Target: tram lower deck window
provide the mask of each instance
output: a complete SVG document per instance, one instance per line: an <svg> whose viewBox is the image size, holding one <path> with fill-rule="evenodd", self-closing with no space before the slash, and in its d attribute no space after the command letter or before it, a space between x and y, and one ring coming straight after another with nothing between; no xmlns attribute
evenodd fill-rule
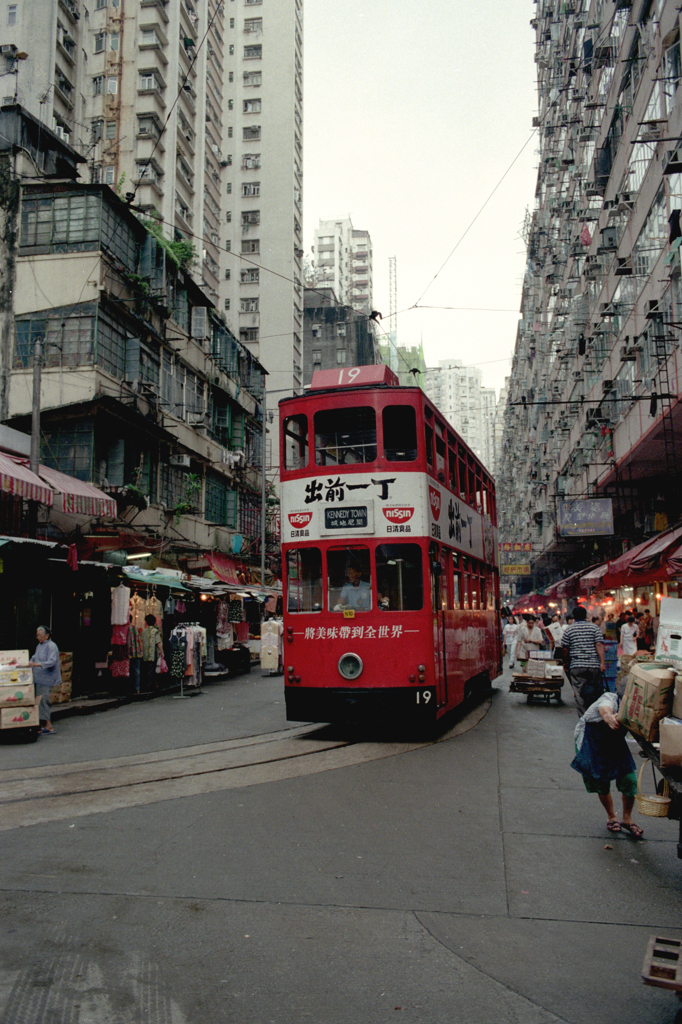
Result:
<svg viewBox="0 0 682 1024"><path fill-rule="evenodd" d="M378 599L378 605L380 609L391 611L405 611L418 610L423 607L422 564L422 555L420 547L415 544L384 544L377 546L375 555Z"/></svg>
<svg viewBox="0 0 682 1024"><path fill-rule="evenodd" d="M322 611L323 596L321 551L317 548L301 548L297 549L288 549L286 557L287 603L287 610L292 613L305 612L318 612Z"/></svg>
<svg viewBox="0 0 682 1024"><path fill-rule="evenodd" d="M367 407L350 407L350 408L319 410L314 417L316 464L323 466L333 466L370 463L376 461L377 453L376 418L374 409Z"/></svg>

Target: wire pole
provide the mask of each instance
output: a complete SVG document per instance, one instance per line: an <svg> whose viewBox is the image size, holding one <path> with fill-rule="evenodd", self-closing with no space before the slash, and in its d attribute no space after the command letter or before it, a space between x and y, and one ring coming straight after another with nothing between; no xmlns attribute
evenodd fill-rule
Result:
<svg viewBox="0 0 682 1024"><path fill-rule="evenodd" d="M40 458L40 423L41 389L42 336L37 334L34 341L33 354L33 376L30 455L30 469L34 474L38 473Z"/></svg>
<svg viewBox="0 0 682 1024"><path fill-rule="evenodd" d="M33 474L38 474L40 462L40 418L41 396L41 377L43 346L42 335L38 334L34 339L33 354L33 376L31 426L30 459L30 469ZM28 532L30 537L35 538L37 534L38 513L37 502L31 501L29 505Z"/></svg>
<svg viewBox="0 0 682 1024"><path fill-rule="evenodd" d="M262 505L261 514L261 587L265 587L265 557L266 535L266 445L267 423L266 400L266 390L264 381L263 386L263 393L262 412L263 416L262 433L262 469L261 492Z"/></svg>

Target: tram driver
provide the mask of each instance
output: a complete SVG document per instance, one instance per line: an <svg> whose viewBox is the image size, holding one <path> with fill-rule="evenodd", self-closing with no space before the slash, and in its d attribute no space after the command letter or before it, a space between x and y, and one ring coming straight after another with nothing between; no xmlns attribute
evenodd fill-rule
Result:
<svg viewBox="0 0 682 1024"><path fill-rule="evenodd" d="M349 582L345 583L341 590L339 601L334 610L342 610L346 608L357 610L366 611L371 609L371 589L370 584L361 578L361 571L358 567L350 566L347 572Z"/></svg>

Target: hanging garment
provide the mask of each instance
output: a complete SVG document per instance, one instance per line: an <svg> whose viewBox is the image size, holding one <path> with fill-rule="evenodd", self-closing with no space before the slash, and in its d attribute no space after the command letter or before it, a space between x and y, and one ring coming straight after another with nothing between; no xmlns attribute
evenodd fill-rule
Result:
<svg viewBox="0 0 682 1024"><path fill-rule="evenodd" d="M243 619L243 608L241 600L230 600L228 611L229 621L235 623L240 623Z"/></svg>
<svg viewBox="0 0 682 1024"><path fill-rule="evenodd" d="M247 643L249 638L249 624L246 622L235 623L236 642L241 643Z"/></svg>
<svg viewBox="0 0 682 1024"><path fill-rule="evenodd" d="M78 564L77 549L76 544L69 545L66 563L69 568L74 571L78 571Z"/></svg>
<svg viewBox="0 0 682 1024"><path fill-rule="evenodd" d="M219 634L216 638L216 646L217 650L225 650L231 648L234 642L234 629L232 624L228 624L224 631Z"/></svg>
<svg viewBox="0 0 682 1024"><path fill-rule="evenodd" d="M179 599L176 604L176 614L180 615L184 615L186 611L186 607L184 599Z"/></svg>
<svg viewBox="0 0 682 1024"><path fill-rule="evenodd" d="M261 641L261 668L265 670L274 671L278 671L280 660L281 638L283 626L275 620L270 620L262 624Z"/></svg>
<svg viewBox="0 0 682 1024"><path fill-rule="evenodd" d="M129 677L130 673L130 661L126 658L124 659L113 660L110 665L111 676L115 678L120 677Z"/></svg>
<svg viewBox="0 0 682 1024"><path fill-rule="evenodd" d="M136 593L130 600L130 607L131 625L135 628L143 629L145 627L146 603L145 599Z"/></svg>
<svg viewBox="0 0 682 1024"><path fill-rule="evenodd" d="M184 636L176 635L172 635L170 642L170 656L169 669L172 676L178 678L184 675L187 655L186 652L187 643Z"/></svg>
<svg viewBox="0 0 682 1024"><path fill-rule="evenodd" d="M128 623L129 619L129 608L130 588L121 585L111 589L111 623L114 625L122 625Z"/></svg>
<svg viewBox="0 0 682 1024"><path fill-rule="evenodd" d="M176 606L176 602L174 598L170 594L166 601L164 607L164 614L169 615L175 614Z"/></svg>
<svg viewBox="0 0 682 1024"><path fill-rule="evenodd" d="M157 627L161 629L163 621L163 607L161 601L154 596L151 597L146 600L146 606L145 615L154 615Z"/></svg>
<svg viewBox="0 0 682 1024"><path fill-rule="evenodd" d="M114 625L112 630L111 645L127 645L128 639L129 624L127 622L122 625Z"/></svg>

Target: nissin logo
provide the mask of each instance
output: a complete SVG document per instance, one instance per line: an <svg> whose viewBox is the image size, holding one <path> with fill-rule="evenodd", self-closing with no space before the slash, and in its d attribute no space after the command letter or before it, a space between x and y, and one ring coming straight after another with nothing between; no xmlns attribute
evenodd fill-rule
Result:
<svg viewBox="0 0 682 1024"><path fill-rule="evenodd" d="M412 517L414 512L414 507L393 507L391 508L383 508L384 515L389 521L401 523L409 521Z"/></svg>
<svg viewBox="0 0 682 1024"><path fill-rule="evenodd" d="M439 491L435 488L429 485L429 499L434 519L439 520L441 509L441 496Z"/></svg>
<svg viewBox="0 0 682 1024"><path fill-rule="evenodd" d="M292 527L298 529L308 526L312 519L313 513L309 511L307 512L301 512L288 514L289 521Z"/></svg>

